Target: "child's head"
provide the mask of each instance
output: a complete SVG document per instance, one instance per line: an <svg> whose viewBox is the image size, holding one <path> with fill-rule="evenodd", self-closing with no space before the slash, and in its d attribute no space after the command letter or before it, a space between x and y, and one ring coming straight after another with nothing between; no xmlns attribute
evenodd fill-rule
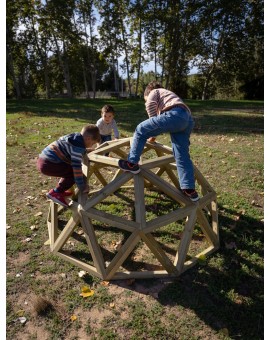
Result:
<svg viewBox="0 0 270 340"><path fill-rule="evenodd" d="M101 138L100 134L99 129L96 125L92 124L90 124L82 128L81 133L81 134L83 137L86 149L91 147L95 144L100 142Z"/></svg>
<svg viewBox="0 0 270 340"><path fill-rule="evenodd" d="M163 87L160 83L156 81L153 81L149 83L146 87L144 93L144 99L146 100L150 92L154 89L163 88Z"/></svg>
<svg viewBox="0 0 270 340"><path fill-rule="evenodd" d="M115 114L113 107L110 105L105 105L101 110L101 116L104 122L108 124L111 123L114 118L114 114Z"/></svg>

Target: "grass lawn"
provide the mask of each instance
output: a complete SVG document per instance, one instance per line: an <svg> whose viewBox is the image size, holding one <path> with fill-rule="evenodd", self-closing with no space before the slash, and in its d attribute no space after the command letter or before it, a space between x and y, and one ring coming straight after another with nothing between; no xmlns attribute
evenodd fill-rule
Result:
<svg viewBox="0 0 270 340"><path fill-rule="evenodd" d="M88 274L79 278L80 269L52 254L48 245L44 244L48 240L47 223L48 203L45 193L56 184L56 179L39 174L35 166L37 156L46 145L65 134L80 131L83 125L99 120L101 107L106 104L114 106L121 139L132 135L137 124L147 118L142 100L92 100L78 99L70 100L57 99L53 100L37 100L7 101L6 164L6 261L7 265L6 282L6 339L135 339L264 339L264 265L263 261L264 229L264 158L264 134L263 101L186 101L194 114L195 126L192 136L190 152L194 163L218 194L220 239L221 243L220 249L175 279L121 280L105 282ZM155 193L146 193L145 200L151 214L170 212L176 204ZM106 209L119 216L126 215L132 219L132 200L122 205L117 200L108 203ZM113 250L117 240L114 233L101 231L104 226L96 224L100 244L110 245L108 250ZM159 240L173 247L173 242L168 231L155 235ZM94 290L94 295L84 298L80 295L83 285ZM160 135L157 141L171 147L169 135ZM173 225L170 232L181 235L181 226ZM74 245L71 241L69 245L71 250ZM68 211L62 218L68 218Z"/></svg>

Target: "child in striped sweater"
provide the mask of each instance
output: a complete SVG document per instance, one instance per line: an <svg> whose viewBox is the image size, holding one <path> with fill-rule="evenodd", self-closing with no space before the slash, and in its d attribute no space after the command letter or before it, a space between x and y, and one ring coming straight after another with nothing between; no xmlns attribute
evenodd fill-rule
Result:
<svg viewBox="0 0 270 340"><path fill-rule="evenodd" d="M65 196L71 196L72 192L68 191L75 183L80 191L87 193L89 192L89 186L85 181L82 169L82 159L87 150L95 144L100 142L100 135L98 127L95 125L91 124L82 128L81 133L72 133L61 137L46 147L41 153L37 161L37 169L43 174L48 176L61 177L56 187L48 192L46 196L55 202L65 207L68 206L65 200Z"/></svg>
<svg viewBox="0 0 270 340"><path fill-rule="evenodd" d="M138 164L141 155L147 140L150 142L155 142L155 138L162 133L170 133L171 140L172 144L173 154L175 158L180 185L181 191L194 202L200 200L195 188L195 182L193 164L190 158L189 150L190 138L190 134L193 128L194 124L189 108L183 102L181 98L171 91L164 89L158 82L154 81L148 84L145 90L144 95L146 110L149 118L138 125L135 131L130 151L127 160L119 160L119 165L120 169L136 174L140 172L140 168Z"/></svg>

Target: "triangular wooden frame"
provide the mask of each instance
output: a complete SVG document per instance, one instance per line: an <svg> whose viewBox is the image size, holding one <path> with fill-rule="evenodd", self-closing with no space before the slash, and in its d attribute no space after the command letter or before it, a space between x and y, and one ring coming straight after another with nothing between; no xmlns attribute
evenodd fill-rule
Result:
<svg viewBox="0 0 270 340"><path fill-rule="evenodd" d="M212 187L198 169L194 166L196 181L201 190L200 200L194 204L180 192L178 179L173 171L176 167L172 153L172 149L159 143L147 143L140 161L141 172L136 175L129 173L123 173L118 167L118 158L103 156L108 152L126 159L128 150L132 142L132 138L126 138L115 141L106 142L85 157L83 165L83 171L88 180L94 175L104 188L97 190L93 189L88 196L79 194L70 201L69 208L72 212L72 216L62 231L58 230L58 214L63 208L51 201L47 221L51 250L62 258L83 269L93 275L105 280L133 278L147 278L173 276L178 276L196 263L200 256L210 254L219 248L218 217L216 194ZM95 206L119 189L124 187L132 178L134 182L135 208L135 222L96 209ZM92 224L92 219L108 224L121 230L125 230L131 233L107 267ZM179 208L165 215L146 222L144 194L144 188L153 188L161 191L179 204ZM165 270L141 271L118 271L121 266L141 240L147 247ZM152 234L159 228L181 219L186 220L181 240L178 245L175 258L172 262ZM90 254L95 265L90 265L69 255L66 251L62 249L75 230L79 223L82 227ZM196 220L209 245L206 249L190 259L186 260ZM102 174L102 169L112 167L115 172L113 177L109 183ZM154 150L157 157L149 159L142 158L150 150ZM165 173L171 182L160 177ZM211 219L211 224L206 217L205 212Z"/></svg>

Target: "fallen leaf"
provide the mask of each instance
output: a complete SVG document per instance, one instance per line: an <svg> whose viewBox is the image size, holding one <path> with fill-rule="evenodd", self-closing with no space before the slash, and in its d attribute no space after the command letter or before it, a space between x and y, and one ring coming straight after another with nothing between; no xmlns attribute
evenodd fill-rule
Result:
<svg viewBox="0 0 270 340"><path fill-rule="evenodd" d="M15 313L20 317L24 316L25 311L23 310L19 310Z"/></svg>
<svg viewBox="0 0 270 340"><path fill-rule="evenodd" d="M82 278L83 277L86 275L86 271L83 270L79 272L78 275L78 276Z"/></svg>
<svg viewBox="0 0 270 340"><path fill-rule="evenodd" d="M91 290L90 287L86 286L83 286L81 290L80 296L85 297L83 298L89 297L94 295L94 290Z"/></svg>
<svg viewBox="0 0 270 340"><path fill-rule="evenodd" d="M72 322L73 321L77 320L77 316L76 315L72 315L70 318Z"/></svg>
<svg viewBox="0 0 270 340"><path fill-rule="evenodd" d="M27 320L26 317L19 317L18 320L21 321L19 322L23 324L26 323Z"/></svg>
<svg viewBox="0 0 270 340"><path fill-rule="evenodd" d="M50 239L48 239L48 240L44 242L44 245L50 245Z"/></svg>
<svg viewBox="0 0 270 340"><path fill-rule="evenodd" d="M109 286L110 282L108 281L102 281L100 284L103 286Z"/></svg>
<svg viewBox="0 0 270 340"><path fill-rule="evenodd" d="M198 259L199 264L203 265L206 264L206 255L203 254L199 256Z"/></svg>
<svg viewBox="0 0 270 340"><path fill-rule="evenodd" d="M110 303L109 307L110 305L110 308L114 308L115 307L115 303L111 302L113 303Z"/></svg>
<svg viewBox="0 0 270 340"><path fill-rule="evenodd" d="M41 212L39 212L35 214L34 217L38 217L43 215L43 213Z"/></svg>

